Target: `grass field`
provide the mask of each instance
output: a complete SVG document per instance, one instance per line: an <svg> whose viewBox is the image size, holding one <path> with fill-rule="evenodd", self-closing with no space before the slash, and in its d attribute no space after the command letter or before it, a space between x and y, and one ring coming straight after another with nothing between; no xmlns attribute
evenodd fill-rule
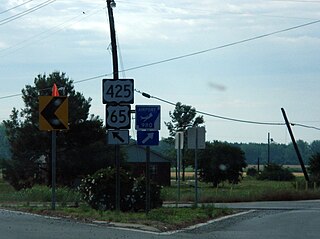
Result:
<svg viewBox="0 0 320 239"><path fill-rule="evenodd" d="M292 200L320 199L320 189L313 185L306 184L303 178L298 178L294 182L260 181L249 177L245 177L242 182L237 185L228 184L228 183L223 184L217 188L213 188L212 185L204 183L199 183L199 187L198 191L199 195L199 201L208 203L223 202L259 201ZM181 195L180 200L183 202L194 202L195 194L194 182L189 180L181 183ZM170 187L165 187L162 191L162 196L165 201L176 201L178 193L177 192L176 181L172 181L173 185Z"/></svg>

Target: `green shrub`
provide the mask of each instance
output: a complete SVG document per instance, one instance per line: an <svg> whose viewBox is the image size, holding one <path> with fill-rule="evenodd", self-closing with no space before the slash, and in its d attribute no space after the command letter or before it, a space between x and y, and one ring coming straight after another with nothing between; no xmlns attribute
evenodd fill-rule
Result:
<svg viewBox="0 0 320 239"><path fill-rule="evenodd" d="M316 153L316 154L311 156L309 163L309 167L310 177L311 181L314 182L319 183L320 181L320 153Z"/></svg>
<svg viewBox="0 0 320 239"><path fill-rule="evenodd" d="M115 194L116 188L115 169L110 167L98 171L94 174L82 180L79 189L82 195L84 200L94 209L103 211L108 210L115 210ZM122 169L120 171L120 210L123 211L135 210L136 211L145 209L145 181L143 178L137 179L127 172ZM151 194L150 194L152 203L151 208L162 206L162 202L160 198L160 187L152 183L151 186Z"/></svg>
<svg viewBox="0 0 320 239"><path fill-rule="evenodd" d="M263 171L262 172L257 178L259 180L264 180L283 181L291 181L295 179L295 176L287 169L280 165L274 164L269 164L265 166Z"/></svg>
<svg viewBox="0 0 320 239"><path fill-rule="evenodd" d="M133 189L132 190L132 195L134 199L133 208L134 211L138 211L143 210L145 209L146 201L146 181L145 177L140 177L135 180ZM151 181L150 184L150 203L151 203L150 207L152 208L156 208L161 207L163 202L160 198L161 188L161 186Z"/></svg>
<svg viewBox="0 0 320 239"><path fill-rule="evenodd" d="M255 168L248 168L247 172L247 176L256 177L258 173L257 169Z"/></svg>

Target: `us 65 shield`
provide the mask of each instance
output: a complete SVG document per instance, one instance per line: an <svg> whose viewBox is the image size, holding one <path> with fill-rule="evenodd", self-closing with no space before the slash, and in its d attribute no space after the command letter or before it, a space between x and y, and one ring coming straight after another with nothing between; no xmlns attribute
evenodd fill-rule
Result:
<svg viewBox="0 0 320 239"><path fill-rule="evenodd" d="M130 105L106 105L106 128L109 129L130 129L131 127L130 112L131 108Z"/></svg>

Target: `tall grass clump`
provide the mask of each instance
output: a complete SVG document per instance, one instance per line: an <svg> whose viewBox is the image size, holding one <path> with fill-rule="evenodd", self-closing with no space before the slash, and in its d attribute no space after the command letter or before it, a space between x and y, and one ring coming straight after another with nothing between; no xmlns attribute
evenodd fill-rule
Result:
<svg viewBox="0 0 320 239"><path fill-rule="evenodd" d="M40 185L36 185L36 186L27 189L23 189L12 194L12 200L19 202L49 202L51 201L52 193L52 189L49 187ZM57 188L56 191L56 201L61 203L65 203L70 202L77 203L81 200L81 196L80 193L75 190L65 187L61 187L63 188Z"/></svg>

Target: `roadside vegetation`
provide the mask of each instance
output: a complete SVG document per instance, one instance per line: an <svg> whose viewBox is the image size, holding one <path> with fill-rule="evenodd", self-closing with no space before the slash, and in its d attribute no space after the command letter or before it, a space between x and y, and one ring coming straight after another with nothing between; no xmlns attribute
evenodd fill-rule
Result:
<svg viewBox="0 0 320 239"><path fill-rule="evenodd" d="M153 209L148 213L142 211L138 212L130 211L125 213L106 210L96 210L91 208L82 198L79 191L66 188L57 188L57 206L55 211L51 211L51 188L44 186L35 186L32 188L15 191L14 188L2 180L0 180L0 205L1 207L41 214L64 217L88 222L97 221L109 223L141 224L154 227L161 231L173 230L186 227L191 225L234 213L234 210L228 209L220 209L215 207L213 203L224 202L231 202L256 201L320 199L320 190L317 183L306 183L303 178L299 177L292 181L280 181L258 180L254 177L246 176L239 184L221 183L218 187L214 187L210 184L201 182L199 185L199 202L203 203L197 208L191 206L194 201L194 185L192 179L181 183L181 203L190 203L191 207L187 208L176 208L177 190L175 182L169 187L162 188L161 193L161 198L164 202L164 207Z"/></svg>

